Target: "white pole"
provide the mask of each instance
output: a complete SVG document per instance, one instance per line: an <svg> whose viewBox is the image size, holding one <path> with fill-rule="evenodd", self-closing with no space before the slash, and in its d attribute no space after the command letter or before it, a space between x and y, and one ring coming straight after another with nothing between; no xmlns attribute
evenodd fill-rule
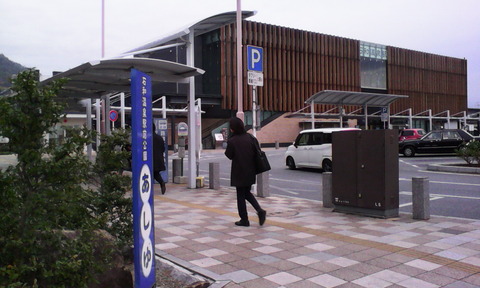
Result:
<svg viewBox="0 0 480 288"><path fill-rule="evenodd" d="M254 85L252 88L252 98L253 102L252 109L252 117L253 115L252 124L253 136L257 137L256 136L257 116L257 102L256 87L258 87Z"/></svg>
<svg viewBox="0 0 480 288"><path fill-rule="evenodd" d="M100 99L96 99L95 106L96 104L96 128L97 132L96 143L97 151L98 153L98 148L100 144L101 125L101 110L102 108L100 104Z"/></svg>
<svg viewBox="0 0 480 288"><path fill-rule="evenodd" d="M312 100L311 107L311 128L314 129L315 127L315 123L314 108L314 103Z"/></svg>
<svg viewBox="0 0 480 288"><path fill-rule="evenodd" d="M91 99L86 99L86 117L87 115L86 124L86 128L90 131L92 128L92 104ZM91 143L87 145L87 156L90 161L93 161L92 152L92 145Z"/></svg>
<svg viewBox="0 0 480 288"><path fill-rule="evenodd" d="M416 128L414 127L413 126L413 121L412 112L412 108L410 108L408 109L409 117L408 119L409 123L409 128Z"/></svg>
<svg viewBox="0 0 480 288"><path fill-rule="evenodd" d="M237 117L244 121L243 100L243 71L242 62L243 64L242 55L242 28L241 5L241 0L237 0L236 22L237 28L237 33L236 37L237 45L237 107L238 105Z"/></svg>
<svg viewBox="0 0 480 288"><path fill-rule="evenodd" d="M448 129L451 129L451 123L450 119L451 121L450 114L450 110L447 110L447 119Z"/></svg>
<svg viewBox="0 0 480 288"><path fill-rule="evenodd" d="M196 155L195 151L197 146L196 144L197 140L196 138L195 103L195 86L194 77L189 77L189 89L188 112L188 168L188 188L196 188ZM188 36L189 40L187 44L187 65L194 67L194 32L191 30Z"/></svg>
<svg viewBox="0 0 480 288"><path fill-rule="evenodd" d="M121 114L121 128L124 129L125 129L125 94L122 92L120 95L120 102L121 106L120 110Z"/></svg>
<svg viewBox="0 0 480 288"><path fill-rule="evenodd" d="M429 127L431 132L433 129L433 125L432 110L430 109L428 109Z"/></svg>
<svg viewBox="0 0 480 288"><path fill-rule="evenodd" d="M105 113L104 117L105 121L105 134L108 136L112 135L111 134L110 119L109 114L110 116L110 94L106 96L104 101L105 105Z"/></svg>
<svg viewBox="0 0 480 288"><path fill-rule="evenodd" d="M195 126L197 138L196 149L196 175L198 178L199 174L199 163L201 155L202 145L201 139L202 135L201 133L202 129L201 120L201 98L199 98L195 101L196 103L196 126Z"/></svg>
<svg viewBox="0 0 480 288"><path fill-rule="evenodd" d="M165 120L167 116L166 113L166 96L162 96L162 115Z"/></svg>
<svg viewBox="0 0 480 288"><path fill-rule="evenodd" d="M105 3L104 1L106 0L102 0L102 8L101 29L101 50L101 57L104 58L105 54L105 40L104 42L105 36Z"/></svg>
<svg viewBox="0 0 480 288"><path fill-rule="evenodd" d="M364 106L364 116L365 126L365 130L368 130L368 106L366 103Z"/></svg>

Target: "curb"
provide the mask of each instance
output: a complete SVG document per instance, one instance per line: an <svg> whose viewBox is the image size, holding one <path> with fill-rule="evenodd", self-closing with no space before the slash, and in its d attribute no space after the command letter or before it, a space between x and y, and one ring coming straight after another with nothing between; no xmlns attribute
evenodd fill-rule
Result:
<svg viewBox="0 0 480 288"><path fill-rule="evenodd" d="M480 174L480 168L474 167L453 166L452 166L451 162L450 164L430 164L427 166L427 170L432 171L446 172L457 173L479 174Z"/></svg>

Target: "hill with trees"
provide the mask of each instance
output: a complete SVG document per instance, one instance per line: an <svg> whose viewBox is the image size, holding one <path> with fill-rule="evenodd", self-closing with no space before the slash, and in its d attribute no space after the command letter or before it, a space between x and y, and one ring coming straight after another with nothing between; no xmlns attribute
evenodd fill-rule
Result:
<svg viewBox="0 0 480 288"><path fill-rule="evenodd" d="M2 54L0 54L0 91L5 89L11 87L11 83L10 79L12 76L28 69L27 67L22 66L22 65L12 61Z"/></svg>

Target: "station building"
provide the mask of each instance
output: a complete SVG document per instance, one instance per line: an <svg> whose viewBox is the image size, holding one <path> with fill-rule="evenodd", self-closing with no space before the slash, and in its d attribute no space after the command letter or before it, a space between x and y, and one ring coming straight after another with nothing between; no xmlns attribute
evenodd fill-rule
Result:
<svg viewBox="0 0 480 288"><path fill-rule="evenodd" d="M356 126L365 129L385 129L422 128L429 130L447 128L463 128L477 133L480 119L478 111L467 112L467 60L433 54L342 37L251 21L244 19L242 23L243 83L243 108L246 125L252 126L252 86L248 86L246 63L247 45L263 47L263 85L256 88L261 126L256 135L264 146L279 144L283 146L291 143L300 130L308 128ZM207 71L201 76L197 76L195 82L195 97L201 99L202 121L202 143L204 148L213 148L216 144L214 135L224 131L230 117L235 116L238 108L237 93L236 24L232 23L205 30L196 34L194 40L195 66ZM127 52L137 57L162 59L186 64L187 59L185 38L179 33L144 45ZM154 98L166 96L166 105L172 109L181 109L187 105L189 85L185 84L164 83L153 88ZM400 96L388 103L388 119L381 118L382 105L365 105L347 101L349 92L353 92L357 100L364 100L370 95ZM311 97L323 91L346 92L335 102L308 102ZM167 116L172 123L185 122L186 115ZM212 17L198 23L198 25L208 24ZM244 11L244 18L254 15Z"/></svg>

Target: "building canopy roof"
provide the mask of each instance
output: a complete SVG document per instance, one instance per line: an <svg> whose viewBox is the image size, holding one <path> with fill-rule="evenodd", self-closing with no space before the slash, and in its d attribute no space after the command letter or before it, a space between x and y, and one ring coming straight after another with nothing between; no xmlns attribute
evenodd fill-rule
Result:
<svg viewBox="0 0 480 288"><path fill-rule="evenodd" d="M151 78L152 86L160 82L186 82L186 78L203 74L205 72L198 68L168 61L148 58L124 58L120 59L109 59L93 62L88 62L64 72L58 74L41 82L41 85L46 85L55 80L63 78L67 78L68 82L64 84L58 96L65 99L71 108L75 109L78 101L87 98L97 99L104 95L111 93L130 92L130 77L131 69L134 68L148 74Z"/></svg>
<svg viewBox="0 0 480 288"><path fill-rule="evenodd" d="M236 22L236 11L232 11L219 14L206 18L193 24L187 26L175 33L166 36L138 47L125 52L125 54L131 54L135 52L139 53L138 52L160 46L174 44L181 42L185 42L186 39L181 38L187 36L191 32L193 32L195 37L209 32L219 28L226 25ZM254 11L242 11L242 19L250 17L257 13Z"/></svg>
<svg viewBox="0 0 480 288"><path fill-rule="evenodd" d="M317 93L313 95L304 102L310 104L323 104L346 105L355 105L381 107L387 106L396 100L402 98L406 98L409 96L403 95L384 94L374 93L359 92L349 91L341 91L325 90Z"/></svg>

